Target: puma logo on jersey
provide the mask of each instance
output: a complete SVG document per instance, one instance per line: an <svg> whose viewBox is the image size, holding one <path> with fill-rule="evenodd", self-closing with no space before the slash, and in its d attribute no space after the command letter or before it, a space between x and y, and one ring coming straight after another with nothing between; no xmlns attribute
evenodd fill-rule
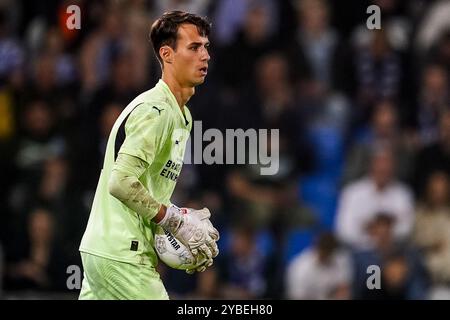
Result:
<svg viewBox="0 0 450 320"><path fill-rule="evenodd" d="M161 112L162 111L165 109L158 109L157 107L153 106L152 108L157 110L159 113L160 116Z"/></svg>

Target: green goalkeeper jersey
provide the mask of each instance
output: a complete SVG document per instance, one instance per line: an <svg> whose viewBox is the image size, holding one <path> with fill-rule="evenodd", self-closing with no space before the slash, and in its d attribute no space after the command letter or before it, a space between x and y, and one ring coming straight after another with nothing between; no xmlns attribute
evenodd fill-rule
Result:
<svg viewBox="0 0 450 320"><path fill-rule="evenodd" d="M123 153L140 158L148 164L146 171L138 180L145 186L154 200L168 206L179 175L182 167L185 149L192 125L192 119L188 108L184 106L184 115L174 96L165 82L160 80L154 88L139 95L127 106L115 122L108 139L104 162L97 187L87 227L83 236L80 247L80 251L119 261L132 263L157 265L157 258L153 247L155 223L146 220L109 193L108 183L117 153ZM121 145L117 134L123 127L124 123L125 137ZM158 212L152 212L149 216L154 217Z"/></svg>

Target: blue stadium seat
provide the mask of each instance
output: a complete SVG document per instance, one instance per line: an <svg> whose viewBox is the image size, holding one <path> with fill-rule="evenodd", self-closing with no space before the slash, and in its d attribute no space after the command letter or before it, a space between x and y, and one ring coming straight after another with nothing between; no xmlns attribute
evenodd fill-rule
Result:
<svg viewBox="0 0 450 320"><path fill-rule="evenodd" d="M312 245L315 233L313 229L298 229L290 232L289 233L286 240L285 251L285 259L286 265L298 254L308 247Z"/></svg>
<svg viewBox="0 0 450 320"><path fill-rule="evenodd" d="M314 149L314 153L317 158L317 171L323 173L339 175L342 167L344 155L344 138L341 131L339 129L324 125L318 125L308 129L308 139Z"/></svg>
<svg viewBox="0 0 450 320"><path fill-rule="evenodd" d="M299 192L300 192L299 196L303 203L313 210L320 226L327 229L332 228L337 207L338 187L338 178L332 175L320 174L316 174L303 177L300 182Z"/></svg>

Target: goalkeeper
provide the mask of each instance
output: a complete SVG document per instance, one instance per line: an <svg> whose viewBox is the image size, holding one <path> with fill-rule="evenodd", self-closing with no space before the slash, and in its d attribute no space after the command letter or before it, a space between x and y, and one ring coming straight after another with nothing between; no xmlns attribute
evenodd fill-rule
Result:
<svg viewBox="0 0 450 320"><path fill-rule="evenodd" d="M79 299L169 299L168 294L155 268L158 260L153 247L155 229L158 225L170 232L182 243L189 248L200 264L195 268L186 272L202 271L212 264L213 259L218 253L216 241L220 238L218 233L209 220L210 214L208 209L198 210L185 214L186 210L171 204L170 199L182 166L186 143L192 126L192 119L186 104L195 91L195 87L204 82L210 57L208 52L210 24L203 17L178 11L173 11L163 15L152 26L150 35L154 50L162 68L162 77L154 88L139 95L125 108L113 126L108 141L104 161L87 226L80 245L84 276Z"/></svg>

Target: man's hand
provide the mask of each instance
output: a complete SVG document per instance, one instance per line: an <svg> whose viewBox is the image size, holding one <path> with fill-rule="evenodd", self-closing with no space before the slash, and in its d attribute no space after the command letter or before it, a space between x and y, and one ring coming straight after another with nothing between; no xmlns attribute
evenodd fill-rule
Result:
<svg viewBox="0 0 450 320"><path fill-rule="evenodd" d="M196 216L203 222L207 225L207 229L209 237L210 237L209 241L210 242L206 244L210 247L212 254L212 258L214 258L218 255L219 251L216 243L219 239L220 238L218 230L214 228L210 220L211 215L209 210L208 208L204 208L200 210L190 209L188 209L188 214L194 215Z"/></svg>
<svg viewBox="0 0 450 320"><path fill-rule="evenodd" d="M182 243L188 247L198 262L205 260L197 269L202 271L212 264L212 259L218 255L218 250L216 242L219 238L218 231L214 228L209 220L210 214L209 210L205 208L201 210L197 210L182 208L171 205L166 210L166 212L163 218L158 224L171 233Z"/></svg>
<svg viewBox="0 0 450 320"><path fill-rule="evenodd" d="M206 259L205 262L198 266L194 269L189 269L185 271L189 274L192 274L197 271L198 272L202 272L204 271L213 264L213 259L218 255L219 251L218 247L216 242L218 241L220 237L217 229L213 227L213 226L209 219L211 215L209 209L205 208L200 210L188 209L189 214L195 215L202 221L206 223L208 231L208 234L210 238L209 243L207 244L210 249L212 253L212 259Z"/></svg>

